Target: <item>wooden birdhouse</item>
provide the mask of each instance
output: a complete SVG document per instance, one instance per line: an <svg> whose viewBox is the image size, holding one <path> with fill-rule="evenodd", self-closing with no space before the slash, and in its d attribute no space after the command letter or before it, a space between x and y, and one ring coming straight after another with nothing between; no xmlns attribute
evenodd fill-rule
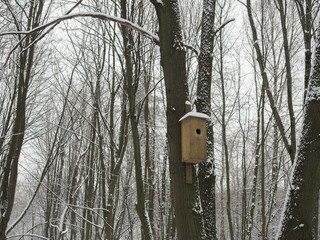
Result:
<svg viewBox="0 0 320 240"><path fill-rule="evenodd" d="M183 116L179 121L181 122L181 130L182 158L182 162L191 163L199 163L205 161L207 158L206 135L206 121L209 117L205 114L196 112L189 112Z"/></svg>

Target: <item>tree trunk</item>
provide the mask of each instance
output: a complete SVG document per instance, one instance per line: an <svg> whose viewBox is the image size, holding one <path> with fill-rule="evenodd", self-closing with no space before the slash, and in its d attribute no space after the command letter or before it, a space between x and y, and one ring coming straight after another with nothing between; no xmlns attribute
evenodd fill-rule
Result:
<svg viewBox="0 0 320 240"><path fill-rule="evenodd" d="M0 181L1 185L0 190L0 240L6 239L6 229L10 218L14 203L15 193L18 174L18 164L25 134L26 116L26 102L29 85L32 77L31 74L34 58L35 46L33 45L25 51L21 52L19 56L19 67L17 93L16 113L8 153L6 154L4 166L5 171L4 172L3 177ZM32 2L29 11L28 16L29 18L27 23L28 29L34 28L39 24L40 18L43 8L44 1L40 1L36 3ZM37 34L35 33L25 42L25 46L21 45L20 44L21 50L36 38Z"/></svg>
<svg viewBox="0 0 320 240"><path fill-rule="evenodd" d="M295 161L290 184L288 188L286 201L285 203L278 235L277 239L312 239L312 222L317 203L320 181L320 164L319 160L320 156L320 110L320 95L319 91L320 85L320 37L318 32L314 66L311 74L305 107L304 118L302 128L302 135L300 140L300 144Z"/></svg>
<svg viewBox="0 0 320 240"><path fill-rule="evenodd" d="M262 79L265 86L266 94L270 104L271 109L278 127L282 140L289 155L292 162L294 161L294 151L286 136L286 134L285 129L278 110L276 106L274 97L269 86L269 81L267 76L265 63L264 59L265 57L262 53L259 45L257 32L254 21L253 16L251 4L251 0L246 0L246 4L247 12L252 32L252 37L253 43L256 53Z"/></svg>
<svg viewBox="0 0 320 240"><path fill-rule="evenodd" d="M313 3L317 1L309 0L302 1L298 0L295 0L295 2L298 12L300 19L301 26L303 31L303 35L305 51L305 64L304 85L304 103L305 103L307 92L308 85L311 69L311 55L312 57L311 46L312 34L313 22L314 20L312 16L312 11Z"/></svg>
<svg viewBox="0 0 320 240"><path fill-rule="evenodd" d="M209 116L211 116L211 94L212 72L213 50L214 30L215 10L216 0L204 0L203 3L202 22L201 31L201 42L199 60L199 70L197 90L197 99L196 103L197 111L204 113ZM210 119L207 124L207 160L199 165L199 171L198 175L199 181L199 188L202 210L202 234L204 234L203 238L210 239L216 239L216 218L215 211L216 213L215 198L215 184L214 147L213 124Z"/></svg>
<svg viewBox="0 0 320 240"><path fill-rule="evenodd" d="M290 129L291 149L292 153L291 153L293 157L295 156L296 148L296 137L295 122L295 118L293 106L292 91L292 77L291 68L290 57L291 59L290 52L289 43L287 30L286 21L287 14L286 11L287 6L286 5L286 1L284 2L281 0L277 0L278 4L278 8L280 15L282 30L283 40L283 44L285 56L286 80L287 78L287 100L289 113L290 123Z"/></svg>
<svg viewBox="0 0 320 240"><path fill-rule="evenodd" d="M229 236L231 240L235 239L234 238L234 234L232 218L231 207L231 200L230 177L230 163L228 146L227 139L227 122L226 117L226 96L225 85L224 72L224 68L223 49L222 34L220 34L219 39L219 49L220 59L219 74L221 82L222 109L221 120L222 134L221 132L222 137L223 153L225 162L225 166L226 180L226 207L227 215L229 230Z"/></svg>
<svg viewBox="0 0 320 240"><path fill-rule="evenodd" d="M250 208L248 212L247 222L246 224L247 228L246 233L246 239L251 240L252 238L252 232L254 221L254 215L256 204L258 177L258 171L260 155L260 149L261 145L260 143L261 139L260 135L261 131L260 129L261 123L261 117L262 99L262 95L258 100L258 95L257 98L257 120L256 129L257 127L256 133L255 154L254 172L253 179L252 191L251 195ZM255 79L256 91L258 90L257 87L257 83L256 74L254 75ZM254 61L254 69L256 69L256 65Z"/></svg>
<svg viewBox="0 0 320 240"><path fill-rule="evenodd" d="M319 195L318 193L317 203L315 207L315 208L312 224L312 240L317 240L318 238L318 234L319 236L318 232L319 218L318 214L319 216Z"/></svg>
<svg viewBox="0 0 320 240"><path fill-rule="evenodd" d="M125 81L125 89L128 95L129 107L129 117L131 126L133 143L135 168L136 179L137 201L136 209L141 222L142 234L142 239L151 240L153 239L153 235L150 221L148 212L146 208L146 202L144 185L143 180L141 154L140 142L140 138L138 128L138 120L135 107L136 105L136 94L138 86L138 82L134 80L133 71L132 53L134 44L132 36L128 29L122 25L121 27L123 38L125 61L126 66ZM121 0L121 17L125 19L127 18L127 11L126 13L127 1L125 0Z"/></svg>
<svg viewBox="0 0 320 240"><path fill-rule="evenodd" d="M188 89L186 75L186 62L185 51L182 40L179 9L177 0L167 0L161 1L151 0L156 9L159 23L160 51L161 57L161 63L163 68L165 80L167 107L167 136L168 142L170 178L171 182L173 206L174 207L178 238L182 240L195 239L200 239L200 224L201 220L199 203L196 197L196 184L185 184L185 165L181 161L181 130L179 120L185 113L185 102L188 98Z"/></svg>
<svg viewBox="0 0 320 240"><path fill-rule="evenodd" d="M106 127L110 129L109 133L110 143L109 150L110 148L110 162L108 184L108 194L104 193L106 200L106 211L104 211L104 217L106 220L105 228L106 228L105 233L106 239L110 240L114 239L114 235L115 201L115 197L116 187L119 180L119 177L122 164L124 158L124 154L127 144L128 117L127 116L127 94L124 89L123 93L122 91L121 104L120 130L118 144L115 144L116 140L115 133L115 125L114 121L115 117L115 110L116 94L118 90L118 87L116 87L116 78L115 73L111 70L116 68L115 49L112 49L112 61L112 67L108 68L109 72L113 72L111 79L112 79L110 88L111 90L109 107L110 105L110 112L109 123L105 123ZM113 35L111 40L115 41L115 35ZM104 183L103 188L107 187ZM104 189L103 192L107 192Z"/></svg>
<svg viewBox="0 0 320 240"><path fill-rule="evenodd" d="M261 182L261 187L260 191L261 195L261 239L264 240L266 239L266 222L265 205L266 207L265 200L265 122L264 124L265 118L264 112L265 110L265 88L264 84L262 84L261 95L262 102L261 111L261 163L260 168Z"/></svg>

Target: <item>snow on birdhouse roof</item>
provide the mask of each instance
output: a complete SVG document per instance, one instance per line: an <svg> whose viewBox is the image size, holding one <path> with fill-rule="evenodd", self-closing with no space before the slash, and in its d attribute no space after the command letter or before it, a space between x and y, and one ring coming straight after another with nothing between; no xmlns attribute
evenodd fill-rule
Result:
<svg viewBox="0 0 320 240"><path fill-rule="evenodd" d="M205 119L209 119L209 116L203 113L195 112L189 112L183 116L179 121L179 122L189 117L192 117Z"/></svg>

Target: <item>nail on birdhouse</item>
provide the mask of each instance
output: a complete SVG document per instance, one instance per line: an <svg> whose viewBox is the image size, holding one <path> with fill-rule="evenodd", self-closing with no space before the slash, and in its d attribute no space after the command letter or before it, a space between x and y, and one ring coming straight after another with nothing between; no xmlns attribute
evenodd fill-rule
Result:
<svg viewBox="0 0 320 240"><path fill-rule="evenodd" d="M207 158L206 135L206 121L209 117L205 114L196 112L189 112L183 116L179 121L181 122L181 130L182 158L182 162L191 163L199 163L205 161Z"/></svg>

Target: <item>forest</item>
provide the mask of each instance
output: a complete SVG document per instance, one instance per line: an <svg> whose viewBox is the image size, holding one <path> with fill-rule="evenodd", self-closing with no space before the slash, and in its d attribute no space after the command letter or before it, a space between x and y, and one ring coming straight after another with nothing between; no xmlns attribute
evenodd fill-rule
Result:
<svg viewBox="0 0 320 240"><path fill-rule="evenodd" d="M258 240L277 239L286 240L319 239L320 135L320 2L315 0L60 0L0 0L0 240L19 239L89 240L93 239L122 240L198 240ZM191 116L203 116L204 127L196 130L197 134L205 137L200 147L193 142L187 144L182 130L183 118L189 111ZM193 163L184 161L183 154L190 149L204 153L205 159Z"/></svg>

